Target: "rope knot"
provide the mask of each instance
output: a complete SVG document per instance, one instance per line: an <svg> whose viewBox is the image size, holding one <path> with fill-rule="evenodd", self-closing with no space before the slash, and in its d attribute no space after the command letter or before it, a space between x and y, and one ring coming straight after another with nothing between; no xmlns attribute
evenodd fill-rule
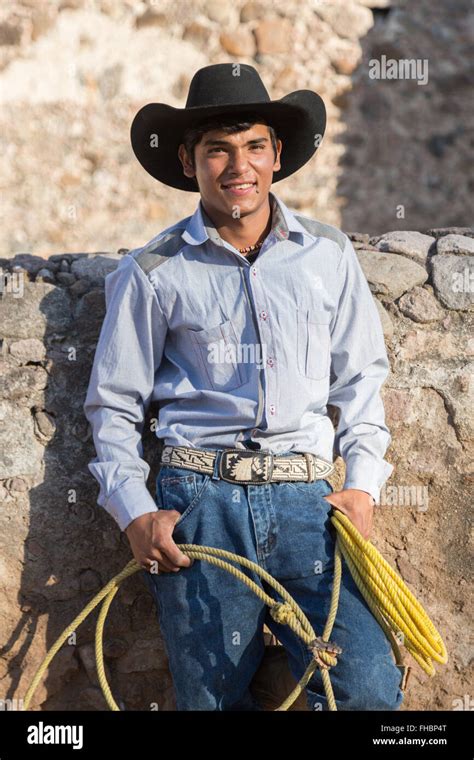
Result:
<svg viewBox="0 0 474 760"><path fill-rule="evenodd" d="M336 655L342 653L342 648L333 642L323 640L321 637L317 637L308 644L308 647L320 668L328 669L337 665L337 659Z"/></svg>
<svg viewBox="0 0 474 760"><path fill-rule="evenodd" d="M274 620L278 623L289 625L291 620L292 620L296 617L294 612L289 604L285 602L286 603L277 603L270 608L270 613Z"/></svg>

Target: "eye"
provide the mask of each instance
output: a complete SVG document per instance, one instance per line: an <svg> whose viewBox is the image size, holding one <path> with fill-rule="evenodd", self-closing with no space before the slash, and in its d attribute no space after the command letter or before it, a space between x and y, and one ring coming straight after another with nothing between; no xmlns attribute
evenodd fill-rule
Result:
<svg viewBox="0 0 474 760"><path fill-rule="evenodd" d="M224 149L220 147L216 147L211 149L207 152L210 154L217 152L223 151ZM261 145L255 145L251 146L251 149L256 150L254 149L260 150L260 151L265 149L265 146L260 144Z"/></svg>

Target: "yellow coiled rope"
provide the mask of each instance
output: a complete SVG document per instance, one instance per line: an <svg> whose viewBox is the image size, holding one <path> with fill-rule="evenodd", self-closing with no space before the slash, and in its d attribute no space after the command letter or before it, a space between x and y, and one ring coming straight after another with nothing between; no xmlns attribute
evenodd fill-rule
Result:
<svg viewBox="0 0 474 760"><path fill-rule="evenodd" d="M328 670L338 664L336 654L342 651L329 641L338 609L342 569L341 552L356 583L371 610L391 642L397 662L403 664L399 644L400 635L405 647L428 675L432 676L436 673L432 661L445 664L448 659L446 648L439 634L421 605L410 592L401 578L385 560L370 542L365 540L346 515L339 510L333 508L331 521L337 532L335 551L335 568L330 610L322 636L318 638L306 616L290 595L275 579L259 566L246 558L221 549L191 544L178 544L180 550L190 558L206 561L232 574L244 583L263 601L270 607L270 613L277 622L288 625L304 642L313 654L313 658L296 687L276 710L287 711L304 689L318 666L320 669L329 709L333 711L337 709ZM97 623L95 640L96 660L99 682L110 710L119 711L106 678L103 657L103 629L109 608L122 581L142 568L134 559L98 593L64 631L50 649L37 671L23 701L23 710L27 711L33 695L46 669L67 638L88 616L97 605L103 600ZM285 601L277 602L249 577L224 559L230 560L250 569L270 584Z"/></svg>

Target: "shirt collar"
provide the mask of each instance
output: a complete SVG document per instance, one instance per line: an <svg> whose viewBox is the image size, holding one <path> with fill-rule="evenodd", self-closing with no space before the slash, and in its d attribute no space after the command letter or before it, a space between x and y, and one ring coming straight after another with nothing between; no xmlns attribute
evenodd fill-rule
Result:
<svg viewBox="0 0 474 760"><path fill-rule="evenodd" d="M294 233L295 241L303 244L303 237L308 232L298 221L290 209L275 194L270 191L269 195L272 212L272 226L271 231L279 241L287 240ZM205 211L201 199L195 212L190 218L182 235L183 240L190 245L201 245L208 239L219 245L223 242L214 225Z"/></svg>

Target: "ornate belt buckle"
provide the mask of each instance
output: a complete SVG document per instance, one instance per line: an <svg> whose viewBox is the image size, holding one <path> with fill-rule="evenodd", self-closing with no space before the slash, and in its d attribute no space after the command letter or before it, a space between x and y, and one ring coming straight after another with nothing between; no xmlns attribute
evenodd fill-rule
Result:
<svg viewBox="0 0 474 760"><path fill-rule="evenodd" d="M228 449L223 451L219 464L219 474L222 479L231 482L252 484L250 483L266 483L270 482L273 472L273 454L269 453L248 451L237 449Z"/></svg>

